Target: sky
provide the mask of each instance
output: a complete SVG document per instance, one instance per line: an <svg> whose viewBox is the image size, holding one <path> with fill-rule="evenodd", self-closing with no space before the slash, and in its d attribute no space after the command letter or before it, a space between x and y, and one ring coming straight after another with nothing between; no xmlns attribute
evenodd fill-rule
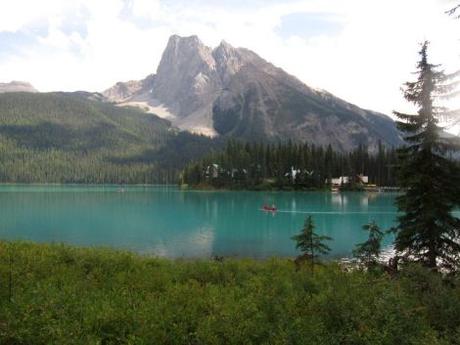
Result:
<svg viewBox="0 0 460 345"><path fill-rule="evenodd" d="M155 72L169 36L175 34L183 36L198 35L206 45L217 46L222 39L237 47L249 48L277 66L294 75L309 86L326 90L341 98L364 108L391 114L392 110L407 110L400 88L404 82L413 79L420 42L430 40L430 57L433 63L440 63L450 72L460 67L460 22L444 13L459 1L439 0L169 0L0 0L0 83L14 80L29 81L40 91L103 91L119 81L136 80Z"/></svg>

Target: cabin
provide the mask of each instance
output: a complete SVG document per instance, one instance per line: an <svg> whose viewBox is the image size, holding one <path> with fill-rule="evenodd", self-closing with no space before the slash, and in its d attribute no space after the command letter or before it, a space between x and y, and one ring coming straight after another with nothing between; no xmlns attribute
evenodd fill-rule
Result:
<svg viewBox="0 0 460 345"><path fill-rule="evenodd" d="M330 180L330 184L335 187L338 187L349 183L350 179L348 176L341 176L337 178L333 178ZM326 178L326 183L328 183L328 181Z"/></svg>
<svg viewBox="0 0 460 345"><path fill-rule="evenodd" d="M356 176L357 180L358 183L363 184L368 184L369 181L368 176L365 176L361 174L360 174Z"/></svg>
<svg viewBox="0 0 460 345"><path fill-rule="evenodd" d="M361 185L367 185L369 181L369 177L362 174L359 174L354 177L348 176L342 176L329 179L331 180L326 179L326 183L330 182L331 187L336 188L349 184L353 182L354 182Z"/></svg>
<svg viewBox="0 0 460 345"><path fill-rule="evenodd" d="M217 164L212 164L208 166L207 167L205 173L206 178L218 178L219 176L219 165Z"/></svg>

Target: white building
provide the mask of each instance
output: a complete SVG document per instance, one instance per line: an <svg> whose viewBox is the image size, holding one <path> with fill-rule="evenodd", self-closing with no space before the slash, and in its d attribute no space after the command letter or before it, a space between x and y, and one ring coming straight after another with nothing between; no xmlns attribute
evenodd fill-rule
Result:
<svg viewBox="0 0 460 345"><path fill-rule="evenodd" d="M348 184L350 180L351 179L347 176L341 176L337 178L332 178L331 181L331 185L336 186L340 186L344 184Z"/></svg>
<svg viewBox="0 0 460 345"><path fill-rule="evenodd" d="M286 177L290 177L292 181L293 182L294 182L297 176L297 175L301 173L301 171L300 169L296 169L293 167L291 167L291 171L284 174L286 175L283 175Z"/></svg>
<svg viewBox="0 0 460 345"><path fill-rule="evenodd" d="M363 184L368 184L368 176L365 176L361 174L359 174L358 176L357 174L358 181Z"/></svg>
<svg viewBox="0 0 460 345"><path fill-rule="evenodd" d="M331 180L331 185L336 187L344 185L352 182L352 177L348 176L339 176L341 177L333 178ZM369 178L368 180L368 176L367 176L360 174L356 176L356 181L359 183L364 184L368 184Z"/></svg>

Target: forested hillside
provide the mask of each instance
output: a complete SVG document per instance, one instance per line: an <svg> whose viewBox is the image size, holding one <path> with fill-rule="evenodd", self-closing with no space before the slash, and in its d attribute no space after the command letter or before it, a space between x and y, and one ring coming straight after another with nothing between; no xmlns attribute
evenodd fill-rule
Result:
<svg viewBox="0 0 460 345"><path fill-rule="evenodd" d="M170 123L154 115L145 113L135 108L121 108L97 100L97 95L86 93L51 93L43 94L21 93L0 94L0 182L55 182L94 183L156 183L175 182L178 172L190 159L199 157L220 145L219 141L186 133L179 133L171 128Z"/></svg>

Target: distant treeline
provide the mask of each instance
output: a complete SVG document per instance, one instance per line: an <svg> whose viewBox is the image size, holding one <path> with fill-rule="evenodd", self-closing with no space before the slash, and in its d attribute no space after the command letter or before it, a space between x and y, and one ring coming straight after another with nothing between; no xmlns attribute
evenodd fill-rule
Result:
<svg viewBox="0 0 460 345"><path fill-rule="evenodd" d="M397 154L395 149L379 144L376 152L370 153L366 147L360 146L350 153L337 152L330 146L324 148L310 144L300 144L291 142L274 144L252 143L246 143L230 140L222 152L211 154L202 159L187 165L182 174L181 183L193 186L209 186L217 188L278 189L320 189L326 187L331 178L343 176L350 176L353 185L353 177L361 174L369 177L369 183L381 186L396 186L395 168L397 163Z"/></svg>
<svg viewBox="0 0 460 345"><path fill-rule="evenodd" d="M188 162L210 152L211 147L219 148L222 144L215 140L182 132L175 135L171 135L160 148L141 151L135 151L128 147L124 151L119 149L115 151L108 148L103 148L96 150L65 150L53 147L41 148L20 146L14 141L0 137L0 183L58 183L109 184L158 184L177 183L181 171Z"/></svg>
<svg viewBox="0 0 460 345"><path fill-rule="evenodd" d="M181 171L188 162L209 153L212 148L218 149L224 145L219 141L185 132L175 134L171 133L164 141L159 148L152 149L127 146L123 149L106 147L93 150L80 149L76 147L69 149L64 149L57 146L45 147L20 145L20 142L0 136L0 183L55 183L112 184L158 184L177 183Z"/></svg>

